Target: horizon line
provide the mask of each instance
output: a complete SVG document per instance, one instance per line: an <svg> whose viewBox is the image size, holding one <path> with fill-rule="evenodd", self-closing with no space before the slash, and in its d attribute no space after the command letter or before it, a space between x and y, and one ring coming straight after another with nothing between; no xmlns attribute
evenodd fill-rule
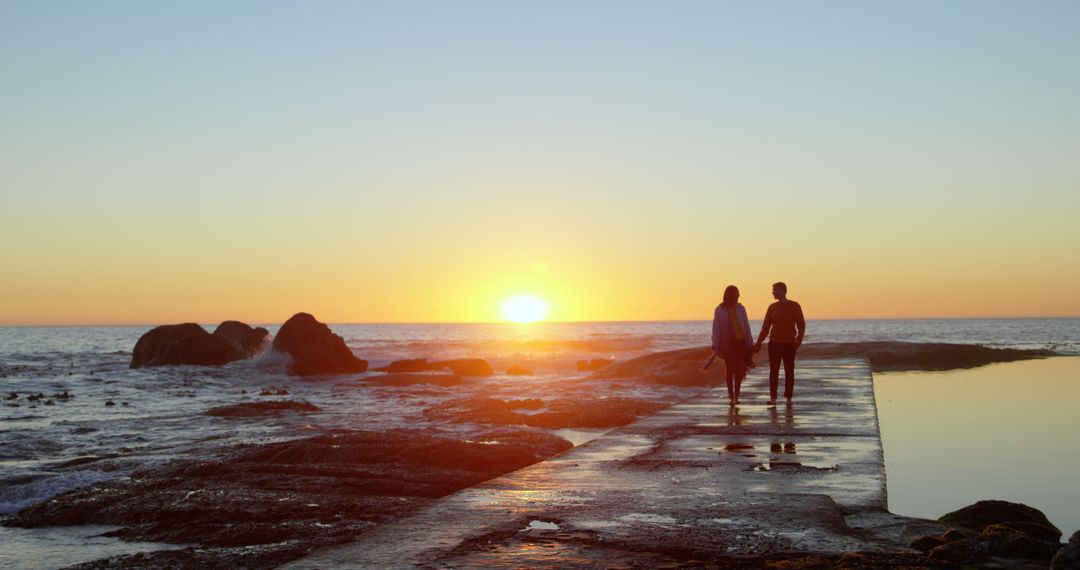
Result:
<svg viewBox="0 0 1080 570"><path fill-rule="evenodd" d="M510 321L334 321L320 321L327 325L509 325L526 327L531 325L558 324L617 324L640 323L685 323L708 322L712 319L642 319L638 320L573 320L559 321L547 320L525 323ZM973 320L1080 319L1080 315L1047 316L1043 315L1030 315L1028 316L930 316L908 317L833 317L807 318L806 321L905 321L928 320ZM211 322L183 321L174 323L34 323L0 323L0 327L20 328L43 327L118 327L159 326L192 322L199 324L211 324ZM239 321L250 325L271 326L284 323L252 322ZM762 319L750 319L755 322Z"/></svg>

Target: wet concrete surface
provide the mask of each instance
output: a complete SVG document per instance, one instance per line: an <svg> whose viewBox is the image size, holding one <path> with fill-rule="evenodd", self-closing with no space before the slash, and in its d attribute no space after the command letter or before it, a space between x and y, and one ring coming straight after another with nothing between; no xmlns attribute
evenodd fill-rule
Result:
<svg viewBox="0 0 1080 570"><path fill-rule="evenodd" d="M291 568L655 567L752 566L769 557L862 553L912 553L906 546L913 536L944 531L941 524L887 513L885 472L870 366L862 360L808 360L799 362L794 403L768 407L767 372L759 368L744 383L741 406L730 408L722 386L593 440L562 455L445 497L414 515L368 531L357 542L316 552L285 567Z"/></svg>

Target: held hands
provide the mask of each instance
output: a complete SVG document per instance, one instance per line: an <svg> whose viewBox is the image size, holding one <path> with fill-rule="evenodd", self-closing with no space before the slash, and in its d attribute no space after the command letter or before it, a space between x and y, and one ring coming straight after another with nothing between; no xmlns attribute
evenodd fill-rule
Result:
<svg viewBox="0 0 1080 570"><path fill-rule="evenodd" d="M757 342L754 347L753 349L753 353L759 353L762 347L762 343L761 342Z"/></svg>

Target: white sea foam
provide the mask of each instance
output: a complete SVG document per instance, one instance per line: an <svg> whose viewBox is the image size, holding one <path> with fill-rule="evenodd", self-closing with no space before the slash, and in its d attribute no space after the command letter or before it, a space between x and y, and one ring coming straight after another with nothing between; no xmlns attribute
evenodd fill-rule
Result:
<svg viewBox="0 0 1080 570"><path fill-rule="evenodd" d="M92 470L84 470L61 473L49 474L38 474L38 477L18 485L0 487L0 515L6 515L51 497L103 481L116 478L118 474Z"/></svg>

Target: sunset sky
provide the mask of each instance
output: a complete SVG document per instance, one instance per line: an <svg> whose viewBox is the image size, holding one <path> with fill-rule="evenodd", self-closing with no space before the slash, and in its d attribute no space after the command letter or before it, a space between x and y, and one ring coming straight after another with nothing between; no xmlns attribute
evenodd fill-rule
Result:
<svg viewBox="0 0 1080 570"><path fill-rule="evenodd" d="M529 293L549 303L551 320L709 319L727 283L738 284L752 319L764 314L772 281L785 280L809 318L1080 316L1080 1L781 2L479 1L308 2L0 1L0 324L214 322L229 318L274 324L303 309L328 322L497 321L504 300Z"/></svg>

